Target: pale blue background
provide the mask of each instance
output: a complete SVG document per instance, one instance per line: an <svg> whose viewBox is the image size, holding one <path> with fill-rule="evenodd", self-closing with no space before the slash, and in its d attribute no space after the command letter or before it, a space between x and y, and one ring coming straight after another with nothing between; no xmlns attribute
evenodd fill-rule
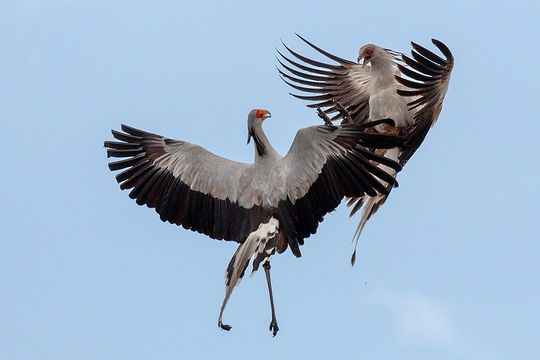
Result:
<svg viewBox="0 0 540 360"><path fill-rule="evenodd" d="M0 359L279 359L297 358L396 359L538 359L540 246L538 242L539 160L539 6L537 1L485 2L460 1L394 2L371 1L283 2L256 2L112 1L4 1L0 2L0 142L2 158L0 229ZM400 185L364 232L355 269L349 266L350 242L357 219L348 219L345 207L328 216L316 236L307 240L299 261L289 253L274 258L273 269L280 333L273 339L267 329L270 317L263 273L241 282L224 317L234 327L230 333L220 331L215 324L224 291L223 272L236 246L162 223L153 210L136 206L116 184L107 168L103 141L111 138L109 130L123 123L199 144L235 160L252 161L253 148L245 145L247 112L256 107L268 108L274 116L264 126L279 151L285 152L298 128L321 122L304 103L289 96L289 88L277 77L274 54L282 39L305 54L316 56L294 36L295 31L340 56L356 59L359 46L371 42L400 51L410 51L410 39L430 47L431 36L446 42L456 56L456 66L442 114L424 144L399 177Z"/></svg>

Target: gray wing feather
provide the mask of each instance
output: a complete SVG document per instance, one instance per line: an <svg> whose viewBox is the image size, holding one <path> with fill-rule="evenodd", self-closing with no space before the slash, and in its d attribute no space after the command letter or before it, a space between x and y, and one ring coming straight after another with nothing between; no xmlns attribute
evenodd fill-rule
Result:
<svg viewBox="0 0 540 360"><path fill-rule="evenodd" d="M287 154L282 160L282 169L286 182L286 190L288 198L293 202L306 194L321 172L323 167L327 161L328 156L340 154L346 150L339 144L333 142L337 135L331 128L323 126L314 126L301 129L298 131L290 148Z"/></svg>
<svg viewBox="0 0 540 360"><path fill-rule="evenodd" d="M283 69L278 69L283 81L293 88L304 93L317 95L304 95L290 94L297 98L313 102L308 107L324 109L325 113L330 114L337 112L334 102L340 102L349 112L355 123L362 123L368 119L369 111L369 88L370 84L369 77L370 67L365 67L351 61L340 58L321 49L299 36L302 40L315 50L331 60L336 62L340 65L332 65L310 59L301 55L283 44L289 53L301 62L294 61L278 51L279 56L278 61ZM331 119L335 120L341 117L339 113ZM300 86L296 84L307 85Z"/></svg>
<svg viewBox="0 0 540 360"><path fill-rule="evenodd" d="M165 153L155 160L155 164L159 167L168 169L174 176L179 178L193 190L208 194L218 199L223 200L228 199L232 202L236 202L239 197L239 186L240 180L245 171L252 166L251 164L243 163L230 160L217 155L205 149L200 146L183 141L175 141L164 147Z"/></svg>
<svg viewBox="0 0 540 360"><path fill-rule="evenodd" d="M356 191L360 194L366 191L372 193L373 189L383 189L380 179L394 185L394 178L385 171L377 171L376 167L358 155L358 151L364 151L362 144L370 135L364 133L362 129L354 125L346 125L338 127L318 126L309 127L299 130L286 156L281 159L281 171L285 180L287 198L293 203L306 195L326 167L334 160L340 159L339 162L345 161L345 167L338 171L344 176L348 171L353 178L359 176L363 178L363 186L356 189L347 186L347 193ZM380 147L384 147L382 138L375 140ZM400 140L398 138L387 137L384 141ZM393 163L394 169L400 171L399 164ZM398 142L386 145L389 147L396 146ZM336 182L333 186L338 186Z"/></svg>
<svg viewBox="0 0 540 360"><path fill-rule="evenodd" d="M123 189L132 189L129 196L139 204L154 208L162 220L182 226L187 229L203 233L213 238L243 242L248 234L258 226L260 221L268 218L268 210L254 202L253 186L241 186L242 181L249 183L249 174L254 165L227 160L193 144L171 139L123 125L123 132L113 131L113 136L121 142L105 141L108 157L127 158L109 163L110 170L124 170L115 177ZM249 199L242 203L241 198Z"/></svg>
<svg viewBox="0 0 540 360"><path fill-rule="evenodd" d="M432 39L433 44L444 54L445 59L417 44L413 43L412 59L403 55L402 60L405 65L398 65L399 68L408 79L403 76L396 76L396 80L408 88L404 90L397 90L400 95L410 98L409 109L415 112L413 117L414 123L407 131L408 133L403 152L400 156L400 162L403 166L410 158L422 143L429 130L437 120L442 108L442 104L447 91L454 64L454 59L453 55L447 46L438 40Z"/></svg>

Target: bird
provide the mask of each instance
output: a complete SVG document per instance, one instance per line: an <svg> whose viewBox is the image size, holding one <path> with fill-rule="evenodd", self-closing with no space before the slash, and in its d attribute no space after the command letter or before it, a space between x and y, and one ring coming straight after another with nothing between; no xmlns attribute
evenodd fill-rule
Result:
<svg viewBox="0 0 540 360"><path fill-rule="evenodd" d="M384 124L392 126L394 121L387 119L360 124L324 125L306 127L298 131L286 155L282 156L274 149L263 130L263 122L272 116L268 110L254 109L248 113L248 144L254 140L254 163L241 163L221 157L197 145L148 132L121 124L121 131L112 130L113 141L104 141L108 157L124 158L108 163L110 171L123 170L115 176L121 190L131 189L129 195L137 204L154 208L162 220L206 235L210 238L238 242L239 246L230 261L225 272L226 293L220 310L218 325L223 330L230 330L231 326L223 323L222 318L225 307L234 288L239 283L252 259L252 275L261 265L265 271L270 301L272 318L269 329L275 337L279 329L274 304L270 275L270 260L275 253L282 253L289 248L296 257L301 257L300 246L304 244L304 239L315 233L324 216L335 209L345 196L374 196L388 191L386 184L395 184L397 180L378 166L382 164L397 172L402 168L398 163L375 153L372 149L390 148L402 145L404 139L397 135L376 134L368 131L372 127Z"/></svg>
<svg viewBox="0 0 540 360"><path fill-rule="evenodd" d="M440 50L445 59L412 41L411 57L401 53L372 44L367 44L361 47L356 62L336 56L318 47L300 35L296 34L302 41L334 63L321 62L304 56L282 43L288 53L287 56L278 50L278 72L283 81L294 89L305 94L290 94L296 98L309 101L308 108L322 108L320 115L327 124L340 119L343 124L361 124L367 121L389 118L395 121L395 127L382 124L373 128L376 133L387 134L398 134L405 137L404 146L376 151L378 153L405 165L424 140L429 130L438 119L447 90L454 64L453 54L445 44L433 38L432 43ZM352 206L350 217L354 216L356 212L364 208L353 239L356 242L350 263L354 265L356 258L356 247L363 229L367 222L385 202L393 184L387 183L388 191L373 196L369 195L350 197L347 206ZM395 177L398 173L381 163L380 167ZM337 111L337 115L328 117Z"/></svg>

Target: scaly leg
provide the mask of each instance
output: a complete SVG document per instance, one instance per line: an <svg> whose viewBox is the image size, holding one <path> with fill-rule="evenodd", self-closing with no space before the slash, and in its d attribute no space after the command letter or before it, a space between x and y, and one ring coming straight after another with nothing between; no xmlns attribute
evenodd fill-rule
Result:
<svg viewBox="0 0 540 360"><path fill-rule="evenodd" d="M334 126L329 117L319 106L317 109L318 116L324 121L324 122L326 126L334 127Z"/></svg>
<svg viewBox="0 0 540 360"><path fill-rule="evenodd" d="M341 115L344 121L349 124L353 124L354 122L348 110L338 101L334 100L334 105L336 109Z"/></svg>
<svg viewBox="0 0 540 360"><path fill-rule="evenodd" d="M271 308L272 315L272 319L269 328L270 331L272 331L274 338L279 330L279 329L275 312L275 311L272 288L271 284L270 271L271 267L269 262L265 262L263 266L265 270L267 282L269 293Z"/></svg>

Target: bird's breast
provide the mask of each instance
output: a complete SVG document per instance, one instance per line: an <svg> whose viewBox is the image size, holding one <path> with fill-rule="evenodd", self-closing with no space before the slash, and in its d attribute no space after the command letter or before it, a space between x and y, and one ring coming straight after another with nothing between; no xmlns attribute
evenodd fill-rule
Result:
<svg viewBox="0 0 540 360"><path fill-rule="evenodd" d="M406 127L412 124L412 118L409 112L406 99L398 94L397 93L395 87L391 86L383 89L378 89L370 94L369 104L370 108L370 120L373 121L383 119L393 119L397 127Z"/></svg>

